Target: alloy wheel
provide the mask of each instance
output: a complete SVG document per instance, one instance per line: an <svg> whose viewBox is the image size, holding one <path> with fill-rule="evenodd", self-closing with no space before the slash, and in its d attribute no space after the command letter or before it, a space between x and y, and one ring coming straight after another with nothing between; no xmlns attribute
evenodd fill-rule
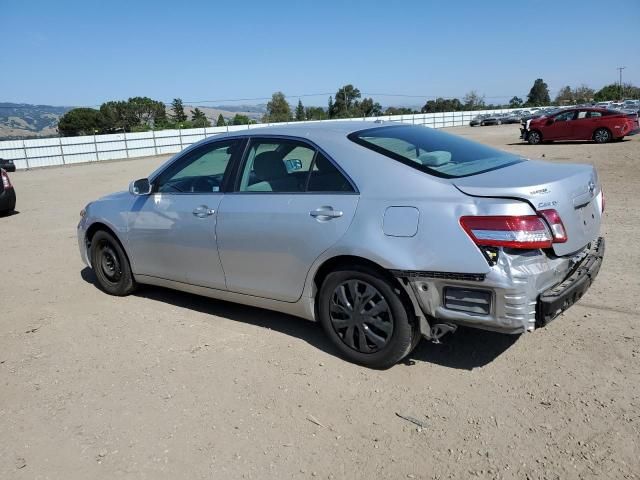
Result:
<svg viewBox="0 0 640 480"><path fill-rule="evenodd" d="M608 130L600 129L596 131L595 135L595 139L597 143L604 143L608 142L609 138L609 134Z"/></svg>
<svg viewBox="0 0 640 480"><path fill-rule="evenodd" d="M363 280L350 279L342 283L334 290L330 303L330 318L332 326L342 341L349 347L361 353L373 353L383 348L389 341L393 333L394 324L391 309L383 295L375 287Z"/></svg>

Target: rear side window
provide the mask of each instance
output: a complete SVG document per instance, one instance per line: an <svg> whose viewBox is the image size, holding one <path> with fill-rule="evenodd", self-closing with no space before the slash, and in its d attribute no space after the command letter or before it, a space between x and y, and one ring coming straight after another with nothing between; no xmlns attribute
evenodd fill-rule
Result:
<svg viewBox="0 0 640 480"><path fill-rule="evenodd" d="M520 157L471 141L427 127L403 125L404 126L389 126L374 128L352 133L347 137L358 144L426 173L445 178L456 178L468 176L494 170L525 161Z"/></svg>
<svg viewBox="0 0 640 480"><path fill-rule="evenodd" d="M343 174L319 151L316 155L314 165L311 171L307 190L311 192L353 192L353 187Z"/></svg>

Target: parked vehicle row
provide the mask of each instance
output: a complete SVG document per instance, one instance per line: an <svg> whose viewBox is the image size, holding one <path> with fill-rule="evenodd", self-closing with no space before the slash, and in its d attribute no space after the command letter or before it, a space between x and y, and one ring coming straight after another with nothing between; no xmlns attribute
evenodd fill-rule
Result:
<svg viewBox="0 0 640 480"><path fill-rule="evenodd" d="M561 140L592 140L598 143L604 143L621 140L626 136L634 135L640 132L640 127L637 113L630 114L625 112L593 107L579 107L562 109L543 116L523 120L520 138L533 145L543 142Z"/></svg>
<svg viewBox="0 0 640 480"><path fill-rule="evenodd" d="M77 233L80 256L95 272L98 284L106 293L119 296L131 294L138 284L152 284L279 311L320 322L331 341L348 360L373 367L388 367L404 358L423 337L434 341L461 325L516 335L543 326L580 299L597 275L605 252L599 230L604 201L594 166L529 160L434 129L393 123L337 122L278 126L228 133L202 141L176 155L147 178L132 181L128 190L89 203L82 211Z"/></svg>

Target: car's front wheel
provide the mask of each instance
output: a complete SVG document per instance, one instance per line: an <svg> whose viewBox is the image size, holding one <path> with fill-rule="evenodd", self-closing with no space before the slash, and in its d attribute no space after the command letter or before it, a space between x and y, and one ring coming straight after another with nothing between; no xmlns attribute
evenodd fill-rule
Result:
<svg viewBox="0 0 640 480"><path fill-rule="evenodd" d="M332 272L325 278L318 296L318 306L319 320L328 336L344 357L353 362L372 368L389 368L404 358L417 343L416 339L419 335L402 300L400 289L382 275L372 269L356 266L347 269L340 269Z"/></svg>
<svg viewBox="0 0 640 480"><path fill-rule="evenodd" d="M98 286L107 293L117 296L123 296L128 295L134 291L136 287L136 283L133 277L128 259L119 242L109 233L103 230L96 232L91 240L91 263L98 282Z"/></svg>
<svg viewBox="0 0 640 480"><path fill-rule="evenodd" d="M536 131L537 130L533 130L531 131L530 131L527 137L527 140L529 144L534 145L540 144L542 140L542 136L541 136L540 132Z"/></svg>
<svg viewBox="0 0 640 480"><path fill-rule="evenodd" d="M605 128L598 128L594 133L593 137L596 143L602 144L606 143L610 141L612 136L609 130Z"/></svg>

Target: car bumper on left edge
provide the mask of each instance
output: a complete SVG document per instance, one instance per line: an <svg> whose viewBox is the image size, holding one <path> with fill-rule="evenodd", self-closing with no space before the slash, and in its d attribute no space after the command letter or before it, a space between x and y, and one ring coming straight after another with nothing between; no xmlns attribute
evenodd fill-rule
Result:
<svg viewBox="0 0 640 480"><path fill-rule="evenodd" d="M0 194L0 212L10 211L15 209L16 201L16 196L14 188L5 188Z"/></svg>

